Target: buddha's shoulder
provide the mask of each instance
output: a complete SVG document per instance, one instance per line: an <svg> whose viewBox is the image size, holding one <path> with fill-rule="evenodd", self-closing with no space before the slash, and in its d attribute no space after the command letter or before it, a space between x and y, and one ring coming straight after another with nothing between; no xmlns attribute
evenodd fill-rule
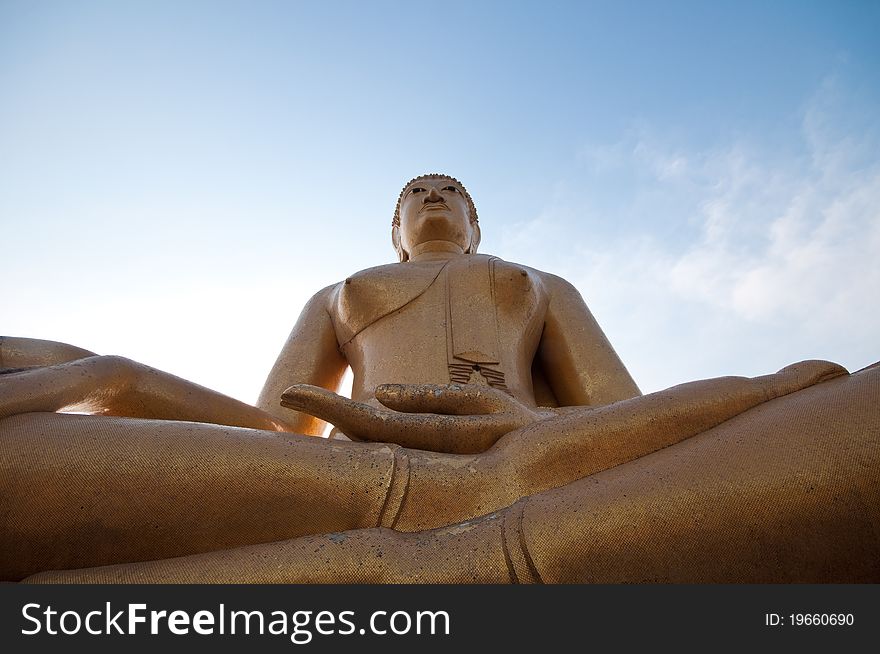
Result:
<svg viewBox="0 0 880 654"><path fill-rule="evenodd" d="M358 271L346 277L343 283L350 283L357 280L370 280L393 279L400 277L401 273L401 264L397 263L390 263L377 266Z"/></svg>
<svg viewBox="0 0 880 654"><path fill-rule="evenodd" d="M403 283L409 280L420 282L425 278L435 278L442 268L442 263L438 262L418 263L408 262L404 264L398 263L386 264L362 270L352 274L339 284L340 288L353 285L357 286L367 284L372 286L389 284L393 285Z"/></svg>

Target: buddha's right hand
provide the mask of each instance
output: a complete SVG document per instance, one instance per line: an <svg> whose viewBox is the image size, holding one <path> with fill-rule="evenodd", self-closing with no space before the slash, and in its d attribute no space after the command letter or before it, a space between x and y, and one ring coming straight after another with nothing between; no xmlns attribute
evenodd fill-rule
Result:
<svg viewBox="0 0 880 654"><path fill-rule="evenodd" d="M505 434L553 415L552 411L529 408L504 392L482 385L387 384L377 387L376 397L388 410L348 399L319 387L304 385L291 386L282 395L282 406L313 415L334 425L353 438L370 441L395 443L410 448L457 454L478 453L486 450Z"/></svg>

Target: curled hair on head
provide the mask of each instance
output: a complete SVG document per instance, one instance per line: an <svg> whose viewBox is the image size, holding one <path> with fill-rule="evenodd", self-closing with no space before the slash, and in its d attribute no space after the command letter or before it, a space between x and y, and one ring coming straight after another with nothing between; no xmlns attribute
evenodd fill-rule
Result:
<svg viewBox="0 0 880 654"><path fill-rule="evenodd" d="M401 246L399 234L400 222L400 207L406 190L416 181L426 179L444 179L453 182L460 187L466 200L470 222L473 227L474 236L465 253L470 254L476 254L480 239L480 232L476 208L472 198L463 184L455 178L446 174L430 173L415 177L406 183L399 194L392 222L392 242L398 254L401 263L408 261L409 255Z"/></svg>

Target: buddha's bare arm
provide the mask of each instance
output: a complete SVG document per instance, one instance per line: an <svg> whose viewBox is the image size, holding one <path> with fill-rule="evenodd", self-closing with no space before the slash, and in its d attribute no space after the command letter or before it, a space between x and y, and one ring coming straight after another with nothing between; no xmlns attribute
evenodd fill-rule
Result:
<svg viewBox="0 0 880 654"><path fill-rule="evenodd" d="M325 422L310 415L301 413L281 405L281 393L292 384L309 384L334 391L338 390L348 364L339 350L334 327L329 312L329 303L336 289L335 285L321 290L312 297L301 313L266 380L257 402L257 407L283 420L292 426L297 433L318 436L323 434Z"/></svg>
<svg viewBox="0 0 880 654"><path fill-rule="evenodd" d="M595 462L609 456L608 465L616 465L619 452L629 460L716 425L760 403L846 373L840 365L822 361L806 361L786 367L776 373L755 378L727 377L693 382L601 407L564 407L553 409L532 409L500 390L480 385L382 385L377 388L376 397L388 410L349 400L323 389L300 384L284 391L283 404L317 415L357 438L369 441L395 443L409 448L457 454L484 452L494 446L514 450L527 449L543 442L547 456L556 451L561 461L568 452ZM578 438L591 439L587 445L578 444Z"/></svg>
<svg viewBox="0 0 880 654"><path fill-rule="evenodd" d="M537 355L545 372L549 384L561 406L589 405L594 406L607 404L640 395L640 391L575 287L562 278L546 273L541 273L541 278L550 295L550 299L543 332Z"/></svg>

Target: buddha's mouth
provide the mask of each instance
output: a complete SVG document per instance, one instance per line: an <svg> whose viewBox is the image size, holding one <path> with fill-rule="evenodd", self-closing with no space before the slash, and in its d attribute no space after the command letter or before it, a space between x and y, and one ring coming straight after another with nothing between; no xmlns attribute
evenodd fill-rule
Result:
<svg viewBox="0 0 880 654"><path fill-rule="evenodd" d="M450 210L446 204L442 203L433 203L424 205L421 211L436 209L442 209L448 211Z"/></svg>

